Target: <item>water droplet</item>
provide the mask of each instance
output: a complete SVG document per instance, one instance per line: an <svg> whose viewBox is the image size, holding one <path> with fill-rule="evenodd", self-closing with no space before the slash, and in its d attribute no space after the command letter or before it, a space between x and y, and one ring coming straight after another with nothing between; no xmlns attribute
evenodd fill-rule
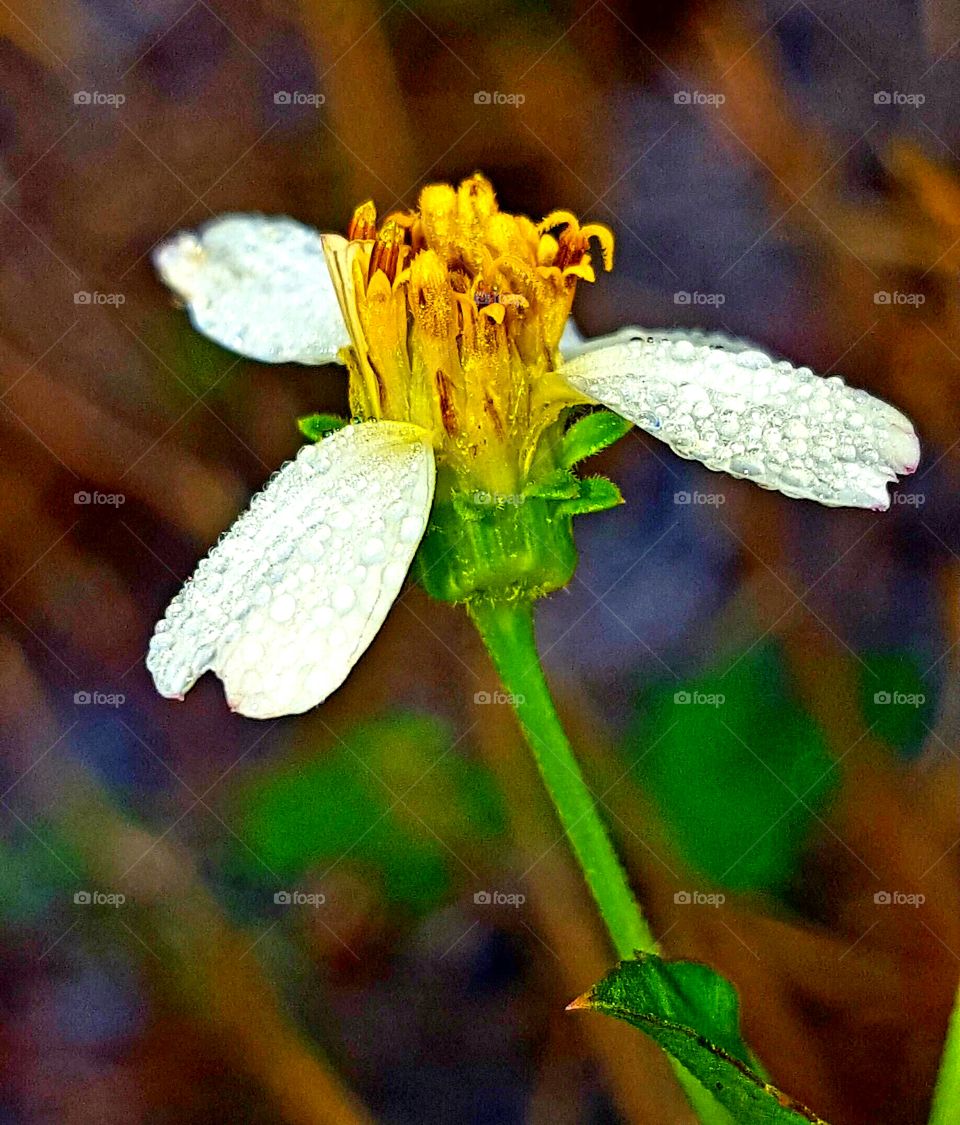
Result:
<svg viewBox="0 0 960 1125"><path fill-rule="evenodd" d="M422 533L423 527L422 519L418 516L411 516L404 517L400 526L399 535L401 541L408 543L412 543L417 541Z"/></svg>
<svg viewBox="0 0 960 1125"><path fill-rule="evenodd" d="M382 539L374 537L367 540L361 549L360 558L363 563L370 564L375 564L383 561L385 557L385 545Z"/></svg>
<svg viewBox="0 0 960 1125"><path fill-rule="evenodd" d="M332 605L334 610L341 615L345 614L353 608L356 600L356 594L353 588L346 583L342 583L335 589L332 599Z"/></svg>
<svg viewBox="0 0 960 1125"><path fill-rule="evenodd" d="M292 594L285 593L274 599L270 607L269 614L272 620L280 623L288 621L293 618L297 605L296 600Z"/></svg>

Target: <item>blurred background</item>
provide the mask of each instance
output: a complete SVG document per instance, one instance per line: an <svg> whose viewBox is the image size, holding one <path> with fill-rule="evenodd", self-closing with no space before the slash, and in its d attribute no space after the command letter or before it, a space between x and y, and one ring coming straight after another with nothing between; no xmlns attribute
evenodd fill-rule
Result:
<svg viewBox="0 0 960 1125"><path fill-rule="evenodd" d="M284 212L323 229L342 229L357 201L412 207L423 183L485 171L506 207L537 217L558 206L611 226L618 239L617 269L578 297L579 323L591 335L629 323L723 329L884 396L915 418L925 456L886 514L826 510L716 476L633 434L595 464L622 484L627 506L580 522L581 567L571 587L540 607L541 646L574 742L666 954L706 960L739 986L747 1036L779 1084L836 1125L923 1122L960 965L958 733L958 415L960 411L960 13L944 0L633 5L616 0L556 2L189 0L10 0L0 3L0 1012L0 1123L689 1122L659 1054L627 1026L563 1008L609 968L612 957L506 706L477 702L497 684L463 614L407 589L349 682L316 713L264 724L230 715L211 676L178 705L155 696L142 662L148 639L168 600L249 497L298 446L297 415L347 409L338 370L257 366L196 335L151 272L149 251L164 235L228 211Z"/></svg>

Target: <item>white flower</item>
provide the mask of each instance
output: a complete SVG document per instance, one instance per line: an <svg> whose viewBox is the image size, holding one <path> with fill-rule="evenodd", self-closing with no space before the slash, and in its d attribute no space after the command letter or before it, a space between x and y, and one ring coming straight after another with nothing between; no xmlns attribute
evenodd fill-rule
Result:
<svg viewBox="0 0 960 1125"><path fill-rule="evenodd" d="M887 483L916 468L920 448L909 419L880 400L723 336L632 328L585 342L566 316L577 278L593 280L586 240L608 234L601 228L577 228L572 216L557 211L539 226L497 212L487 183L476 176L456 193L436 195L470 230L494 217L487 242L457 247L450 227L424 211L405 225L387 222L378 243L373 208L358 209L353 243L329 242L327 255L338 271L336 293L320 234L290 219L236 214L212 221L197 234L180 234L159 248L153 258L164 281L183 299L196 328L229 349L266 362L349 363L352 380L364 373L368 421L347 426L301 452L274 476L170 605L151 642L147 665L161 694L180 698L206 669L222 678L231 707L247 716L264 718L307 710L336 690L372 640L401 587L427 524L434 493L435 460L459 456L457 472L502 424L499 400L457 400L449 374L438 371L399 412L376 411L377 398L418 377L418 356L456 358L457 338L448 310L469 304L472 335L495 332L515 364L519 342L543 360L524 390L525 360L508 380L512 401L537 402L528 417L548 426L565 404L601 403L667 443L680 455L783 493L833 506L888 508ZM416 355L400 354L393 375L374 363L376 340L387 340L392 357L408 313L404 288L411 290L412 325L422 309ZM506 263L491 288L489 263L477 250L495 241ZM420 264L409 232L422 217L428 256ZM473 291L445 277L474 259ZM376 310L358 292L382 268ZM573 224L559 241L537 231L563 223ZM528 279L519 266L518 245L534 255ZM346 251L367 247L366 273ZM501 294L506 278L528 297ZM463 360L467 381L484 373ZM543 327L531 344L530 323Z"/></svg>

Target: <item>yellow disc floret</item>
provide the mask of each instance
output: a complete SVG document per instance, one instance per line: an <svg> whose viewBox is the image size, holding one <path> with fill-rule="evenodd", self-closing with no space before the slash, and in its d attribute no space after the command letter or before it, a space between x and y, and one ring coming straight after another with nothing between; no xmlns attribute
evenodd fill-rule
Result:
<svg viewBox="0 0 960 1125"><path fill-rule="evenodd" d="M432 434L439 468L453 470L457 488L483 488L493 493L515 493L523 486L539 437L565 407L582 400L554 374L559 362L558 344L579 282L595 280L590 239L599 243L604 269L612 268L613 235L597 223L581 227L571 212L554 211L537 226L526 217L500 212L491 183L478 173L459 185L435 184L423 188L416 211L390 214L380 225L372 201L357 207L346 237L326 236L324 246L353 345L343 355L350 371L351 407L360 418L386 418L415 423Z"/></svg>

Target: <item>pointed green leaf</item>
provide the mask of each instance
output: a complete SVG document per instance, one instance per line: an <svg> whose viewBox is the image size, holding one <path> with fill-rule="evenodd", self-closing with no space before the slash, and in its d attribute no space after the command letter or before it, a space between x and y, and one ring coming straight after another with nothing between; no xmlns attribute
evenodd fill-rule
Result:
<svg viewBox="0 0 960 1125"><path fill-rule="evenodd" d="M565 468L560 468L542 478L527 485L523 492L525 496L556 500L576 498L579 493L580 482L575 475Z"/></svg>
<svg viewBox="0 0 960 1125"><path fill-rule="evenodd" d="M587 993L569 1007L599 1011L625 1021L652 1038L704 1085L741 1125L799 1125L804 1122L826 1125L815 1113L769 1084L754 1070L739 1028L739 1000L734 986L708 966L696 962L666 961L655 955L638 953L636 960L624 961Z"/></svg>
<svg viewBox="0 0 960 1125"><path fill-rule="evenodd" d="M563 437L559 452L560 463L568 468L612 445L629 431L633 423L610 411L600 410L586 415L575 422L569 427Z"/></svg>
<svg viewBox="0 0 960 1125"><path fill-rule="evenodd" d="M314 442L319 441L328 434L340 429L347 424L346 420L338 416L329 414L315 413L298 419L297 424L300 431L307 439Z"/></svg>
<svg viewBox="0 0 960 1125"><path fill-rule="evenodd" d="M563 501L559 508L563 513L569 515L579 515L606 510L624 503L624 499L617 485L605 477L598 476L580 479L578 494L575 498Z"/></svg>

